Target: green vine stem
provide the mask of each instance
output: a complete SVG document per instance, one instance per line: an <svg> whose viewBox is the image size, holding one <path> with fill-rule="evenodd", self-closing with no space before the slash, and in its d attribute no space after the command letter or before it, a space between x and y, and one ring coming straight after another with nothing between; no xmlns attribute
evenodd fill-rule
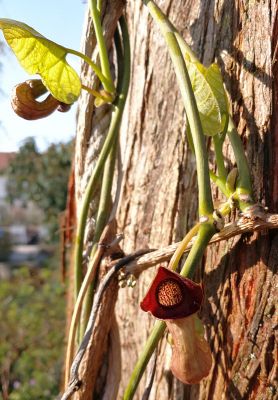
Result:
<svg viewBox="0 0 278 400"><path fill-rule="evenodd" d="M143 0L145 5L147 6L152 16L157 23L165 39L174 67L185 108L192 135L196 158L198 187L199 193L199 215L211 215L213 211L213 205L210 185L210 181L207 155L204 135L200 119L194 94L183 56L171 25L163 13L152 0Z"/></svg>
<svg viewBox="0 0 278 400"><path fill-rule="evenodd" d="M227 171L224 163L223 150L222 152L223 142L218 134L217 134L212 137L215 151L216 163L218 172L218 176L220 180L221 180L224 184L227 178Z"/></svg>
<svg viewBox="0 0 278 400"><path fill-rule="evenodd" d="M108 221L111 209L111 193L113 181L117 148L117 141L115 140L105 164L102 182L99 205L98 206L98 212L97 214L95 231L93 240L93 244L88 265L88 269L90 270L97 248L97 243L98 243L104 228ZM79 341L81 340L85 332L90 313L92 306L95 283L95 279L94 278L85 296L84 303L82 310L80 329L79 334L80 334Z"/></svg>
<svg viewBox="0 0 278 400"><path fill-rule="evenodd" d="M106 98L104 95L97 91L88 87L87 86L82 84L81 87L93 96L101 100L103 105L105 103L110 103L114 99L107 96Z"/></svg>
<svg viewBox="0 0 278 400"><path fill-rule="evenodd" d="M196 158L199 198L199 215L208 217L205 224L197 224L193 229L194 235L199 228L199 230L197 238L193 245L183 268L183 276L192 275L195 269L202 257L204 251L210 239L215 232L212 216L213 210L213 205L210 184L208 161L204 136L199 115L195 98L185 63L173 27L159 8L155 4L152 0L144 0L152 16L159 26L164 37L171 57L182 96L191 133ZM152 354L164 332L166 325L164 322L156 322L154 327L147 341L143 352L139 358L132 374L124 395L124 400L128 400L132 399L148 362ZM180 258L176 257L176 254L182 255L184 251L177 250L169 264L176 266ZM191 239L191 230L187 236ZM186 236L181 245L186 243Z"/></svg>
<svg viewBox="0 0 278 400"><path fill-rule="evenodd" d="M196 55L191 48L186 42L182 36L171 22L172 21L167 20L168 23L171 28L171 30L175 35L177 41L182 52L186 53L184 54L189 54L190 57L193 62L200 62Z"/></svg>
<svg viewBox="0 0 278 400"><path fill-rule="evenodd" d="M82 256L84 236L85 229L89 206L96 187L97 182L101 176L107 156L110 152L113 145L117 140L123 112L127 95L129 85L130 73L130 49L129 40L126 22L122 16L120 22L124 51L124 55L122 59L121 45L118 43L117 36L115 36L115 40L117 52L117 57L119 69L119 77L117 87L117 91L118 95L114 102L109 130L100 154L95 168L91 176L87 186L80 214L79 222L77 230L74 262L75 268L75 298L76 300L82 281Z"/></svg>
<svg viewBox="0 0 278 400"><path fill-rule="evenodd" d="M236 188L236 192L237 198L239 204L239 208L243 211L247 208L254 204L252 197L252 192L253 194L250 172L247 160L242 142L240 137L234 125L232 118L230 116L229 121L227 134L231 143L235 157L239 176L237 180Z"/></svg>
<svg viewBox="0 0 278 400"><path fill-rule="evenodd" d="M160 340L161 339L166 328L166 323L162 321L156 321L152 330L145 344L145 346L135 366L129 381L126 389L124 393L123 400L132 400L135 393L142 376L150 359Z"/></svg>
<svg viewBox="0 0 278 400"><path fill-rule="evenodd" d="M208 163L203 133L193 91L190 82L185 63L181 55L180 46L183 51L188 52L187 45L184 49L185 43L157 6L150 0L143 0L148 7L152 16L159 26L164 36L174 65L177 78L182 95L190 128L196 157L197 170L199 194L199 214L207 216L208 220L204 223L200 224L197 238L194 243L181 271L181 275L185 277L192 277L197 266L200 261L209 242L215 232L215 227L211 216L213 208L209 180L209 174ZM232 145L235 155L239 172L239 178L237 184L237 193L239 197L239 205L242 211L252 202L251 196L252 189L249 169L241 141L233 125L231 119L228 128L228 135ZM133 397L148 362L152 354L164 332L166 325L164 322L156 322L154 327L147 341L143 352L139 358L132 374L124 395L124 400L131 400ZM225 185L227 177L227 173L224 162L222 150L223 140L219 137L214 139L217 166L219 177L211 173L212 178L221 188L224 193L228 198L230 194ZM223 208L223 213L229 213L231 206L227 203ZM240 198L241 194L247 196L244 201ZM174 262L176 266L178 262L178 257Z"/></svg>
<svg viewBox="0 0 278 400"><path fill-rule="evenodd" d="M68 54L72 54L83 59L87 64L91 66L91 67L102 83L105 90L110 93L114 93L115 92L115 88L114 83L109 81L101 71L101 70L89 57L82 53L73 49L67 48L66 49L66 50Z"/></svg>
<svg viewBox="0 0 278 400"><path fill-rule="evenodd" d="M209 172L211 181L215 183L215 184L221 191L226 197L227 198L229 198L232 193L230 193L226 187L225 183L226 182L221 179L212 171Z"/></svg>
<svg viewBox="0 0 278 400"><path fill-rule="evenodd" d="M114 141L115 131L110 129L106 138L102 149L98 159L94 170L90 178L84 195L83 202L81 207L77 229L75 242L74 257L74 284L75 282L74 291L75 301L76 301L81 284L83 276L82 271L82 263L83 259L82 254L86 223L89 208L92 197L95 192L97 183L101 177L106 160L112 147Z"/></svg>
<svg viewBox="0 0 278 400"><path fill-rule="evenodd" d="M101 13L102 5L102 0L97 0L97 9L99 12L100 13Z"/></svg>
<svg viewBox="0 0 278 400"><path fill-rule="evenodd" d="M169 263L168 268L172 269L175 271L177 270L179 262L184 253L184 252L188 245L190 241L198 232L200 225L200 223L196 223L186 235L174 253Z"/></svg>
<svg viewBox="0 0 278 400"><path fill-rule="evenodd" d="M131 400L135 393L145 369L151 357L153 352L157 346L159 341L162 337L166 327L165 321L156 321L154 326L145 344L145 346L135 366L124 394L123 400ZM211 238L215 232L213 225L206 223L204 224L198 224L199 231L196 239L181 271L181 275L185 277L191 277L197 266L201 260L205 249ZM190 236L188 236L189 240L190 242ZM183 240L183 247L185 243Z"/></svg>
<svg viewBox="0 0 278 400"><path fill-rule="evenodd" d="M181 270L180 275L184 277L192 278L196 268L203 255L206 248L210 240L216 231L214 225L210 223L201 223L200 226L197 237L187 258Z"/></svg>
<svg viewBox="0 0 278 400"><path fill-rule="evenodd" d="M114 93L115 89L112 78L110 68L107 49L106 46L102 28L101 23L101 12L100 8L101 4L96 2L98 0L90 0L89 4L93 23L99 50L101 69L102 73L113 88L112 93ZM104 86L105 90L110 91L109 88Z"/></svg>
<svg viewBox="0 0 278 400"><path fill-rule="evenodd" d="M100 250L94 254L94 258L91 260L84 278L76 301L74 305L74 309L71 318L70 328L69 330L67 348L66 352L65 375L65 383L67 384L69 380L70 368L73 359L75 344L76 333L80 318L83 301L88 288L90 284L93 279L93 277L95 270L94 266L99 263L102 253Z"/></svg>

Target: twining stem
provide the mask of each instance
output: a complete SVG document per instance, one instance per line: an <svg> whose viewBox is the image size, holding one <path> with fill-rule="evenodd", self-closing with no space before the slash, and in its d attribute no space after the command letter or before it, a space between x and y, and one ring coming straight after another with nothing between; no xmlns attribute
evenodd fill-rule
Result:
<svg viewBox="0 0 278 400"><path fill-rule="evenodd" d="M115 44L117 53L119 76L119 81L117 87L119 93L118 102L114 104L118 109L117 118L121 118L127 94L129 82L126 80L125 73L129 74L130 64L130 56L127 27L124 19L120 18L120 22L125 49L123 54L121 39L117 30L115 33ZM104 181L107 183L102 187L102 191L98 211L96 227L93 243L93 247L90 258L93 257L96 250L97 243L99 239L108 217L107 206L107 202L110 197L112 184L112 176L111 171L114 171L116 154L117 141L118 133L115 139L115 144L112 156L109 164L107 164L104 173ZM85 331L92 306L95 282L93 281L87 293L81 320L81 325L80 334L82 338ZM120 123L118 125L118 130L119 132Z"/></svg>
<svg viewBox="0 0 278 400"><path fill-rule="evenodd" d="M155 348L157 347L159 341L162 337L166 327L165 321L156 321L154 326L148 338L144 348L135 366L124 394L123 400L132 400L142 376ZM193 227L194 231L199 229L197 237L187 258L181 273L185 277L191 276L202 258L204 250L215 232L213 225L209 224L198 224ZM185 243L186 245L189 243L191 234L187 235L189 240L187 243L184 240L180 243L179 247L184 249ZM170 262L176 257L174 253ZM176 253L180 253L179 249Z"/></svg>
<svg viewBox="0 0 278 400"><path fill-rule="evenodd" d="M89 271L92 267L93 264L96 269L98 265L94 265L94 258L97 251L98 243L104 228L107 224L111 209L111 192L112 188L115 165L116 156L117 150L117 142L115 141L108 157L106 161L103 175L101 191L100 195L100 199L98 207L98 211L96 219L96 224L93 241L93 245L90 256L88 267ZM81 340L84 334L86 328L92 305L94 289L95 285L96 271L92 276L91 285L87 291L84 302L82 313L80 329L80 336L79 341Z"/></svg>
<svg viewBox="0 0 278 400"><path fill-rule="evenodd" d="M95 97L103 101L103 103L109 103L113 101L113 98L108 97L108 96L106 97L99 92L95 90L90 88L85 85L82 84L81 87L89 93Z"/></svg>
<svg viewBox="0 0 278 400"><path fill-rule="evenodd" d="M115 139L118 135L123 111L128 90L130 70L130 53L128 41L126 35L124 36L125 29L123 23L120 24L123 25L123 37L125 49L124 56L124 61L119 59L119 63L124 63L123 77L119 76L118 89L118 95L113 105L111 120L108 133L93 172L89 180L84 196L83 202L80 213L76 236L75 254L74 258L75 272L75 298L76 300L82 279L82 256L84 236L86 223L90 202L96 189L96 185L103 171L104 165L108 155L113 145Z"/></svg>
<svg viewBox="0 0 278 400"><path fill-rule="evenodd" d="M171 259L168 266L169 269L173 269L175 271L177 270L179 262L184 253L185 250L192 239L198 232L201 223L197 223L197 224L193 226L193 228L189 231L181 242L171 258Z"/></svg>
<svg viewBox="0 0 278 400"><path fill-rule="evenodd" d="M176 29L172 23L168 20L169 25L170 25L173 32L174 33L180 48L182 53L187 54L190 56L191 61L196 62L200 62L199 60L188 44L186 42L182 36Z"/></svg>
<svg viewBox="0 0 278 400"><path fill-rule="evenodd" d="M96 266L99 262L101 258L102 254L101 247L95 254L88 267L88 269L83 281L76 301L74 306L74 310L72 316L71 321L68 338L67 350L66 354L65 377L65 385L67 385L69 381L70 367L73 359L75 339L78 325L81 313L82 305L85 295L90 284L91 283L96 272Z"/></svg>
<svg viewBox="0 0 278 400"><path fill-rule="evenodd" d="M158 24L165 39L174 67L179 86L181 92L192 137L196 157L198 188L199 194L199 215L207 217L208 222L204 224L198 224L193 228L182 242L182 249L177 250L170 265L176 266L184 250L184 245L188 244L187 239L191 239L193 234L199 229L197 238L193 245L188 257L190 261L190 268L186 262L186 274L192 274L201 259L205 248L215 231L212 218L213 209L213 205L210 184L208 161L204 136L195 98L185 62L175 34L175 30L172 25L161 11L152 0L143 0L157 24ZM153 352L164 332L166 326L164 322L156 322L155 326L135 367L124 395L124 400L128 400L132 399L145 368Z"/></svg>
<svg viewBox="0 0 278 400"><path fill-rule="evenodd" d="M124 18L121 16L120 21L124 51L124 55L122 55L122 48L121 43L118 42L119 35L115 35L115 41L116 45L119 76L117 87L117 91L118 95L113 105L113 108L109 130L95 168L90 179L85 193L78 226L76 238L75 259L75 299L77 297L82 280L82 254L85 228L90 202L96 188L96 184L103 170L104 164L113 145L117 141L122 115L128 91L130 74L130 48L127 27Z"/></svg>
<svg viewBox="0 0 278 400"><path fill-rule="evenodd" d="M224 162L223 152L222 149L223 145L223 141L221 139L218 134L217 134L213 136L213 140L215 152L216 162L218 174L219 179L224 183L226 181L227 177L227 171Z"/></svg>
<svg viewBox="0 0 278 400"><path fill-rule="evenodd" d="M235 128L232 118L230 116L229 121L227 134L231 143L235 157L239 176L237 180L236 188L236 192L239 196L239 206L241 211L255 203L252 199L252 185L249 167L242 142L240 137ZM242 194L247 196L245 201L242 201L241 198Z"/></svg>
<svg viewBox="0 0 278 400"><path fill-rule="evenodd" d="M117 30L115 33L115 42L117 54L118 70L117 97L113 105L113 112L107 137L100 155L102 162L98 162L87 188L86 193L81 212L83 223L78 225L79 241L76 250L76 262L82 261L82 248L84 236L84 224L82 229L82 225L86 220L90 198L93 192L97 174L96 169L99 171L105 161L105 169L104 173L105 183L102 188L101 198L97 220L99 224L96 230L97 235L102 231L101 227L107 219L107 210L110 203L110 197L112 182L111 168L114 166L117 149L117 141L120 124L129 86L130 72L130 49L128 32L126 23L123 16L120 21L122 40ZM69 376L69 369L73 357L74 345L74 340L83 300L90 283L95 275L97 266L101 256L100 248L98 248L91 256L87 273L83 282L81 290L77 290L76 295L78 294L70 329L70 340L67 351L66 378L66 385L68 384ZM79 389L70 390L68 395L67 390L62 398L69 398L72 392ZM81 272L81 264L76 265L79 269L76 273L77 278ZM106 158L110 151L110 155L108 161Z"/></svg>
<svg viewBox="0 0 278 400"><path fill-rule="evenodd" d="M196 240L193 245L191 250L188 255L180 273L184 277L192 278L196 268L203 255L206 248L210 240L215 233L216 232L215 228L212 224L208 223L203 223L205 224L200 224L200 226Z"/></svg>
<svg viewBox="0 0 278 400"><path fill-rule="evenodd" d="M102 174L105 162L112 147L116 133L113 129L109 129L109 131L101 151L96 165L87 185L82 204L80 212L76 235L75 243L74 256L74 296L76 301L81 284L82 280L82 263L83 259L82 255L85 230L88 213L89 208L92 197L95 192L98 182Z"/></svg>
<svg viewBox="0 0 278 400"><path fill-rule="evenodd" d="M89 57L82 53L73 49L67 48L66 49L67 53L75 55L81 58L88 64L89 64L102 83L105 90L110 93L114 93L115 91L114 83L110 81L105 76L102 72L101 70Z"/></svg>
<svg viewBox="0 0 278 400"><path fill-rule="evenodd" d="M181 55L179 43L184 52L189 52L186 45L184 49L184 42L177 34L176 30L167 20L158 7L154 4L152 0L143 0L148 7L153 17L159 25L164 36L174 65L177 78L182 95L192 136L193 143L196 157L199 195L199 213L208 217L208 221L195 227L199 229L198 235L194 243L182 269L181 275L185 277L192 277L197 266L202 257L209 242L216 230L211 217L213 209L209 179L209 172L208 163L204 139L202 129L194 95L190 82L185 63ZM156 322L156 323L147 341L144 349L134 369L124 395L124 400L132 400L143 373L150 358L159 341L162 336L166 326L164 322ZM236 157L240 177L237 188L240 190L240 194L248 194L251 198L251 182L249 170L243 149L242 143L238 143L238 138L234 129L230 122L228 132ZM230 195L225 186L225 182L227 178L227 172L224 163L222 151L223 138L218 137L214 140L219 177L216 177L220 183L224 193ZM172 258L172 266L177 264L183 251L177 251ZM228 204L221 210L227 214L230 210L230 205ZM239 202L241 209L245 206ZM213 179L216 176L212 174Z"/></svg>
<svg viewBox="0 0 278 400"><path fill-rule="evenodd" d="M209 174L210 174L210 178L226 197L227 197L228 199L231 194L226 187L225 182L212 171L210 171Z"/></svg>
<svg viewBox="0 0 278 400"><path fill-rule="evenodd" d="M97 9L99 13L101 13L102 5L102 0L97 0Z"/></svg>
<svg viewBox="0 0 278 400"><path fill-rule="evenodd" d="M180 89L186 112L192 135L196 158L197 174L199 197L199 215L210 215L213 211L213 205L210 185L210 181L207 155L204 135L198 110L195 97L192 88L186 65L176 38L171 25L163 13L152 0L143 0L145 5L147 6L152 16L157 23L165 39L174 67L178 83Z"/></svg>
<svg viewBox="0 0 278 400"><path fill-rule="evenodd" d="M166 323L162 321L156 321L152 330L145 344L145 346L135 366L131 376L127 387L124 393L123 400L131 400L135 393L142 376L151 357L160 340L162 337L166 327Z"/></svg>
<svg viewBox="0 0 278 400"><path fill-rule="evenodd" d="M99 50L101 69L103 74L107 80L111 85L113 87L112 92L113 93L115 92L115 88L113 82L110 69L109 59L102 28L101 23L101 10L97 7L101 4L97 4L97 0L90 0L89 4L96 37ZM108 91L110 91L110 88L103 86Z"/></svg>

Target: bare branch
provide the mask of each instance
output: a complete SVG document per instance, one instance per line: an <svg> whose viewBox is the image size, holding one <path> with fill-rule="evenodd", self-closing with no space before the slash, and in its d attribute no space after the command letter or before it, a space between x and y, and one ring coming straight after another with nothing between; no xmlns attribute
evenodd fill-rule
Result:
<svg viewBox="0 0 278 400"><path fill-rule="evenodd" d="M278 214L266 214L262 212L258 215L250 215L244 214L242 217L235 221L226 225L220 232L215 234L209 243L209 245L222 241L241 234L256 231L261 231L267 229L273 229L278 228ZM124 267L124 272L127 274L139 275L142 271L158 264L169 260L179 245L179 242L154 251L137 258ZM186 249L185 253L191 249L194 240L193 238Z"/></svg>

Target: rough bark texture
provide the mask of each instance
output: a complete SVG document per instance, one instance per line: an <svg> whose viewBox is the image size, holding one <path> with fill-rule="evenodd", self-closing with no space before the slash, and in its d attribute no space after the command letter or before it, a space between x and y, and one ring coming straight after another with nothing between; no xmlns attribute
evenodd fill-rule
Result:
<svg viewBox="0 0 278 400"><path fill-rule="evenodd" d="M194 157L188 148L185 136L185 117L171 62L160 34L140 1L128 3L127 10L133 58L130 92L122 130L123 178L123 192L118 214L119 230L125 234L123 249L127 253L143 247L157 248L179 240L197 218L196 178ZM196 278L203 280L207 297L201 314L214 358L214 364L209 377L199 385L185 386L173 378L169 370L169 348L165 341L161 343L157 369L150 399L169 400L192 399L274 399L277 395L277 333L277 313L275 317L275 298L277 294L278 234L274 232L246 234L212 246L207 252ZM235 120L245 146L252 173L255 199L269 206L272 212L277 211L278 199L277 169L278 165L278 127L276 114L278 103L278 75L276 43L278 38L277 1L229 0L165 0L159 4L205 64L217 61L221 67L228 92L232 101ZM135 289L121 289L118 296L116 314L120 332L122 373L118 398L121 398L131 372L154 321L138 307L154 273L152 269L142 274ZM77 143L78 168L76 172L77 192L79 199L85 189L80 176L86 171L86 161L91 148L91 120L80 116ZM234 160L230 145L225 143L225 151L231 167ZM146 380L144 376L135 398L141 400ZM215 198L220 196L215 189Z"/></svg>

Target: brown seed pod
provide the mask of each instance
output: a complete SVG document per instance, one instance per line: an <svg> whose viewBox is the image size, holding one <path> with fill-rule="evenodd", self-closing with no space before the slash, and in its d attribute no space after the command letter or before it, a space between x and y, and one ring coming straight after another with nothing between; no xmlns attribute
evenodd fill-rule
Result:
<svg viewBox="0 0 278 400"><path fill-rule="evenodd" d="M28 80L15 86L12 93L11 102L12 107L16 114L23 118L27 120L34 120L46 117L55 111L59 105L59 101L50 94L42 101L37 101L38 97L47 92L46 88L43 84L41 80L37 79L32 80Z"/></svg>

